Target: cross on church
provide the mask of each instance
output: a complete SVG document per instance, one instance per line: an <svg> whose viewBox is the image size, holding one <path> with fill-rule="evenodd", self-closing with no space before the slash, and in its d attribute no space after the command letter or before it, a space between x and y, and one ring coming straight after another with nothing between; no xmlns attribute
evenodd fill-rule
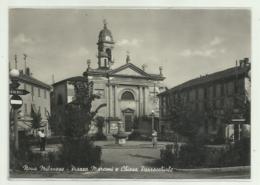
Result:
<svg viewBox="0 0 260 185"><path fill-rule="evenodd" d="M130 52L129 51L125 52L127 53L126 62L127 63L129 63L131 59L130 58Z"/></svg>
<svg viewBox="0 0 260 185"><path fill-rule="evenodd" d="M104 28L108 27L107 26L107 22L106 19L103 19Z"/></svg>

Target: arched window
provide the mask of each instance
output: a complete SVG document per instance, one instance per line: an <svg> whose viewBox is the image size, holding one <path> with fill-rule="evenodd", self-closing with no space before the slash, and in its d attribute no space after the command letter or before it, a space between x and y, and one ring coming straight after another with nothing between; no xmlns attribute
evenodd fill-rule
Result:
<svg viewBox="0 0 260 185"><path fill-rule="evenodd" d="M124 100L129 100L127 101L131 100L134 100L134 96L131 92L127 91L126 91L122 94L121 99Z"/></svg>
<svg viewBox="0 0 260 185"><path fill-rule="evenodd" d="M107 55L109 60L111 60L112 56L111 53L111 49L107 48L106 51Z"/></svg>

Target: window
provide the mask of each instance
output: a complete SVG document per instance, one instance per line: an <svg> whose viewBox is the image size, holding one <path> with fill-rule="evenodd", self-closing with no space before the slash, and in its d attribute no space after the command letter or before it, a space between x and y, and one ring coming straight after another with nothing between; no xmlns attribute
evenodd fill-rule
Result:
<svg viewBox="0 0 260 185"><path fill-rule="evenodd" d="M198 89L195 89L195 99L198 100L199 94Z"/></svg>
<svg viewBox="0 0 260 185"><path fill-rule="evenodd" d="M31 95L34 96L34 88L32 84L31 89Z"/></svg>
<svg viewBox="0 0 260 185"><path fill-rule="evenodd" d="M122 94L121 99L124 100L129 100L127 101L131 100L134 100L134 96L131 92L127 91L126 91Z"/></svg>
<svg viewBox="0 0 260 185"><path fill-rule="evenodd" d="M216 85L213 85L213 97L216 97Z"/></svg>
<svg viewBox="0 0 260 185"><path fill-rule="evenodd" d="M62 105L63 103L62 95L60 94L58 94L57 101L57 105Z"/></svg>
<svg viewBox="0 0 260 185"><path fill-rule="evenodd" d="M208 97L208 92L207 88L204 88L204 99L207 99Z"/></svg>
<svg viewBox="0 0 260 185"><path fill-rule="evenodd" d="M44 96L45 100L47 98L47 94L45 89L44 91Z"/></svg>
<svg viewBox="0 0 260 185"><path fill-rule="evenodd" d="M225 95L224 88L224 84L222 82L221 87L221 96L224 96Z"/></svg>
<svg viewBox="0 0 260 185"><path fill-rule="evenodd" d="M41 97L41 92L39 87L38 90L38 97Z"/></svg>

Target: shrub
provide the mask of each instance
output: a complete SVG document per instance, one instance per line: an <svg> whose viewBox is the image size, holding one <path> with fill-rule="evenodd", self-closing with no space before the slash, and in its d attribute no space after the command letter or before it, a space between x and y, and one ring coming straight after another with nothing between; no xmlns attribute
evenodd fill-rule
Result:
<svg viewBox="0 0 260 185"><path fill-rule="evenodd" d="M107 136L102 133L98 133L100 132L97 133L93 136L90 138L93 140L107 140Z"/></svg>
<svg viewBox="0 0 260 185"><path fill-rule="evenodd" d="M129 136L128 134L128 140L135 140L138 141L136 140L141 141L151 141L151 137L148 136L140 133L138 130L134 130Z"/></svg>
<svg viewBox="0 0 260 185"><path fill-rule="evenodd" d="M206 154L204 146L200 145L188 144L180 147L179 157L177 163L178 166L181 167L191 168L196 167L201 167L203 164L205 160L206 156Z"/></svg>
<svg viewBox="0 0 260 185"><path fill-rule="evenodd" d="M163 166L167 167L171 166L171 167L175 166L176 159L177 161L176 155L174 155L171 149L167 149L168 148L164 149L161 149L160 151L160 155L161 161L163 165Z"/></svg>
<svg viewBox="0 0 260 185"><path fill-rule="evenodd" d="M128 136L128 140L139 140L141 136L140 132L136 130L135 130L129 135Z"/></svg>
<svg viewBox="0 0 260 185"><path fill-rule="evenodd" d="M53 166L52 161L49 160L49 154L46 155L41 153L33 153L30 149L30 144L29 139L32 139L28 136L24 136L20 138L19 146L19 150L17 151L14 150L13 143L10 143L10 168L16 170L23 170L23 166L26 165L30 166L31 167L37 167L37 168L41 165L47 166L49 165Z"/></svg>
<svg viewBox="0 0 260 185"><path fill-rule="evenodd" d="M242 138L242 139L238 141L237 140L235 144L231 144L229 147L229 148L223 155L220 159L219 162L222 166L241 166L250 165L250 138Z"/></svg>
<svg viewBox="0 0 260 185"><path fill-rule="evenodd" d="M94 146L92 142L89 139L85 138L66 138L63 143L61 150L60 158L60 162L62 163L65 168L70 168L72 164L73 165L77 167L84 167L99 166L101 163L101 147L97 146Z"/></svg>
<svg viewBox="0 0 260 185"><path fill-rule="evenodd" d="M203 166L206 156L206 152L205 148L201 145L198 145L189 143L181 146L175 145L176 147L172 145L166 146L166 150L161 150L161 160L164 165L168 167L169 166L183 168L190 168L199 167Z"/></svg>

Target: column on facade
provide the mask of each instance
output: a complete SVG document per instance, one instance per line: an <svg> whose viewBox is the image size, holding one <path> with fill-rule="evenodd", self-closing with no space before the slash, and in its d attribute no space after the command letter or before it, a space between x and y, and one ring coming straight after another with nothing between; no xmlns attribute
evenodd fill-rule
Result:
<svg viewBox="0 0 260 185"><path fill-rule="evenodd" d="M143 115L145 115L146 107L146 98L145 91L145 87L142 88L143 92L142 91L143 99Z"/></svg>
<svg viewBox="0 0 260 185"><path fill-rule="evenodd" d="M141 114L141 93L140 86L138 86L138 115L140 118Z"/></svg>
<svg viewBox="0 0 260 185"><path fill-rule="evenodd" d="M109 93L110 84L107 84L106 93L106 100L107 106L105 107L107 107L106 111L107 109L106 114L108 119L110 116L109 114L110 110L110 101L109 103L110 97L110 91ZM106 132L107 134L110 133L110 127L109 120L106 125Z"/></svg>
<svg viewBox="0 0 260 185"><path fill-rule="evenodd" d="M113 87L113 85L110 85L110 90L109 88L110 94L110 100L109 98L110 104L110 117L113 117L114 103Z"/></svg>
<svg viewBox="0 0 260 185"><path fill-rule="evenodd" d="M117 103L117 87L115 84L113 87L113 117L116 117L117 111L117 106L118 108Z"/></svg>

